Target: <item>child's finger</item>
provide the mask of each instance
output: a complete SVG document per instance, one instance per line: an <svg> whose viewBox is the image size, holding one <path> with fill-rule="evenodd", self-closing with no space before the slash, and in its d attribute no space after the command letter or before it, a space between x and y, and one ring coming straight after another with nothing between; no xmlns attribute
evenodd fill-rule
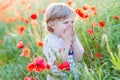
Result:
<svg viewBox="0 0 120 80"><path fill-rule="evenodd" d="M66 27L63 32L65 33L66 29Z"/></svg>

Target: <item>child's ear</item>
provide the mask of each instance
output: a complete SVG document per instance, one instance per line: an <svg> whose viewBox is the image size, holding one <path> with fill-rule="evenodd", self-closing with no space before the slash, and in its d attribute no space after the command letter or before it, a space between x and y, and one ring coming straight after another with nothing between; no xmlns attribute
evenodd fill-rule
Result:
<svg viewBox="0 0 120 80"><path fill-rule="evenodd" d="M53 24L51 27L54 31L55 27Z"/></svg>
<svg viewBox="0 0 120 80"><path fill-rule="evenodd" d="M54 23L55 22L51 21L48 23L48 26L52 28L53 29L55 29Z"/></svg>

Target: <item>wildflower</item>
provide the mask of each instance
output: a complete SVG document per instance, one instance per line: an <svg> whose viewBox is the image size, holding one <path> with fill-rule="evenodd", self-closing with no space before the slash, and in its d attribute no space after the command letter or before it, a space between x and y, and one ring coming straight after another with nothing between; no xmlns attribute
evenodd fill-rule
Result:
<svg viewBox="0 0 120 80"><path fill-rule="evenodd" d="M43 9L42 12L42 14L45 14L46 10L47 9Z"/></svg>
<svg viewBox="0 0 120 80"><path fill-rule="evenodd" d="M116 15L115 14L114 19L119 19L120 17Z"/></svg>
<svg viewBox="0 0 120 80"><path fill-rule="evenodd" d="M80 17L84 19L88 18L89 17L88 13L83 11L82 9L78 8L76 9L75 10L75 11L79 16Z"/></svg>
<svg viewBox="0 0 120 80"><path fill-rule="evenodd" d="M96 56L97 58L101 58L102 56L102 54L101 53L97 53Z"/></svg>
<svg viewBox="0 0 120 80"><path fill-rule="evenodd" d="M22 48L24 47L24 43L25 42L21 41L17 44L17 48L21 49Z"/></svg>
<svg viewBox="0 0 120 80"><path fill-rule="evenodd" d="M34 77L32 76L28 77L25 77L24 80L34 80Z"/></svg>
<svg viewBox="0 0 120 80"><path fill-rule="evenodd" d="M47 63L46 65L45 59L41 57L38 57L34 59L34 62L36 67L35 71L36 69L36 72L40 72L44 70L45 70Z"/></svg>
<svg viewBox="0 0 120 80"><path fill-rule="evenodd" d="M21 26L19 27L18 28L18 33L20 34L24 34L25 28L25 26Z"/></svg>
<svg viewBox="0 0 120 80"><path fill-rule="evenodd" d="M41 47L43 46L43 42L40 41L36 44Z"/></svg>
<svg viewBox="0 0 120 80"><path fill-rule="evenodd" d="M39 57L34 58L34 62L29 64L28 65L27 67L28 71L33 72L33 71L40 72L46 70L44 69L50 70L50 65L47 64L44 58L43 58L39 56Z"/></svg>
<svg viewBox="0 0 120 80"><path fill-rule="evenodd" d="M105 24L103 20L101 20L100 22L99 20L99 25L100 27L104 27Z"/></svg>
<svg viewBox="0 0 120 80"><path fill-rule="evenodd" d="M68 0L67 5L70 6L72 5L72 1L70 0Z"/></svg>
<svg viewBox="0 0 120 80"><path fill-rule="evenodd" d="M46 66L47 70L50 70L51 66L50 68L50 65L47 64Z"/></svg>
<svg viewBox="0 0 120 80"><path fill-rule="evenodd" d="M84 5L82 6L83 10L89 10L89 6L88 5Z"/></svg>
<svg viewBox="0 0 120 80"><path fill-rule="evenodd" d="M33 72L35 68L35 64L33 63L29 63L27 66L27 68L29 72Z"/></svg>
<svg viewBox="0 0 120 80"><path fill-rule="evenodd" d="M91 6L91 10L94 15L96 15L97 11L97 10L96 6Z"/></svg>
<svg viewBox="0 0 120 80"><path fill-rule="evenodd" d="M30 57L30 49L28 48L24 48L26 49L23 49L21 56Z"/></svg>
<svg viewBox="0 0 120 80"><path fill-rule="evenodd" d="M35 13L31 14L30 18L33 20L37 19L38 17L39 16Z"/></svg>
<svg viewBox="0 0 120 80"><path fill-rule="evenodd" d="M25 19L25 23L28 24L29 23L29 19Z"/></svg>
<svg viewBox="0 0 120 80"><path fill-rule="evenodd" d="M64 62L62 63L57 66L59 68L57 69L64 70L70 71L70 66L68 62Z"/></svg>
<svg viewBox="0 0 120 80"><path fill-rule="evenodd" d="M97 11L97 10L96 6L91 6L91 10L93 11Z"/></svg>
<svg viewBox="0 0 120 80"><path fill-rule="evenodd" d="M87 30L88 33L92 35L94 34L94 30L89 30L91 29Z"/></svg>

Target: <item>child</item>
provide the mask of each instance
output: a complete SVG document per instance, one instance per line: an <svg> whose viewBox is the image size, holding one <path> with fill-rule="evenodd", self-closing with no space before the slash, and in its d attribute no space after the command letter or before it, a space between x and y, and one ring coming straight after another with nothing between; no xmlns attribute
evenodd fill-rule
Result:
<svg viewBox="0 0 120 80"><path fill-rule="evenodd" d="M55 73L53 74L56 74L61 71L58 68L57 70L57 66L59 63L59 59L63 60L61 61L63 62L68 61L68 62L70 65L70 70L74 71L75 64L74 60L78 61L82 58L84 51L84 50L75 33L73 27L74 29L74 20L75 14L73 10L69 7L66 5L62 3L54 3L50 5L47 9L45 13L44 19L47 27L47 29L50 33L50 34L46 36L43 42L44 46L43 47L43 52L45 55L47 59L48 63L51 67L51 71ZM47 80L58 80L49 75L47 76ZM65 74L61 72L61 75L65 77L61 80L66 80L65 75ZM75 76L78 74L74 74ZM57 79L59 80L61 79Z"/></svg>

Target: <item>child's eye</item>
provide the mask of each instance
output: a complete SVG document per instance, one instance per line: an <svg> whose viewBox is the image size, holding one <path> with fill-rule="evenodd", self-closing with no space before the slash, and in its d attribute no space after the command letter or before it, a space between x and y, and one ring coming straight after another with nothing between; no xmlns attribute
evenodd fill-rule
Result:
<svg viewBox="0 0 120 80"><path fill-rule="evenodd" d="M69 23L67 22L67 21L63 23L65 24Z"/></svg>
<svg viewBox="0 0 120 80"><path fill-rule="evenodd" d="M74 23L74 21L71 22Z"/></svg>

